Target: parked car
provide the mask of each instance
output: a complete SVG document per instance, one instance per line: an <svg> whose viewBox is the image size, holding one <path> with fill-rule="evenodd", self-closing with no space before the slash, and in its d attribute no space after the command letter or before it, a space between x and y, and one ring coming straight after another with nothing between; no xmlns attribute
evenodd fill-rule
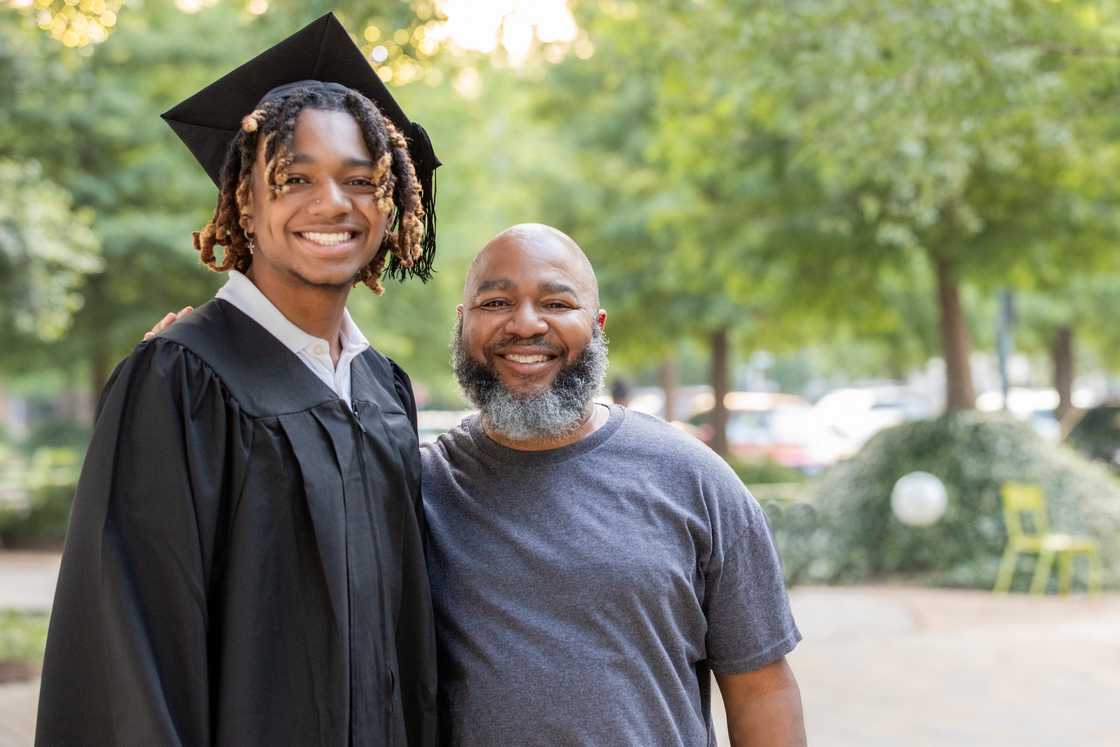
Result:
<svg viewBox="0 0 1120 747"><path fill-rule="evenodd" d="M851 456L861 449L868 439L880 431L907 421L928 417L931 413L930 401L918 392L903 385L884 384L880 385L842 388L830 391L817 400L813 407L816 418L831 436L835 449L832 461Z"/></svg>
<svg viewBox="0 0 1120 747"><path fill-rule="evenodd" d="M434 442L440 435L455 428L462 420L473 412L469 410L421 410L417 412L419 444Z"/></svg>
<svg viewBox="0 0 1120 747"><path fill-rule="evenodd" d="M1120 473L1120 403L1100 405L1075 413L1076 422L1072 426L1067 437L1068 443L1089 458L1107 463L1115 471Z"/></svg>
<svg viewBox="0 0 1120 747"><path fill-rule="evenodd" d="M731 392L724 398L728 411L727 437L731 455L741 459L760 461L769 459L785 466L812 473L828 464L827 449L823 448L828 437L813 416L813 409L805 399L793 394L761 392ZM711 423L713 404L712 396L708 395L699 412L688 419L686 428L705 443L710 443L714 433Z"/></svg>

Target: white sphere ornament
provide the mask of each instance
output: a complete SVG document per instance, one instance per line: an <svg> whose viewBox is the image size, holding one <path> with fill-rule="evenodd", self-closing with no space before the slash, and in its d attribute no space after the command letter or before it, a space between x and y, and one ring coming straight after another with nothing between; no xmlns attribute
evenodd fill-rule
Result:
<svg viewBox="0 0 1120 747"><path fill-rule="evenodd" d="M923 527L934 525L944 514L947 507L947 493L944 485L935 475L922 471L915 471L904 476L897 481L891 492L891 508L898 521L910 526Z"/></svg>

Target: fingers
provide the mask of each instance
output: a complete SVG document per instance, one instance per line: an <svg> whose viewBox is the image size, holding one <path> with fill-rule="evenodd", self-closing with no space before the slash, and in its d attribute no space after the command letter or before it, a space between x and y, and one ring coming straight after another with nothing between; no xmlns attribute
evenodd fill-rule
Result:
<svg viewBox="0 0 1120 747"><path fill-rule="evenodd" d="M148 341L166 329L172 324L180 319L184 318L193 312L193 307L188 305L184 307L177 312L170 312L163 317L152 329L143 335L143 340Z"/></svg>
<svg viewBox="0 0 1120 747"><path fill-rule="evenodd" d="M173 323L178 318L175 312L169 312L149 331L143 335L143 340L147 341L151 339L156 335L163 331Z"/></svg>

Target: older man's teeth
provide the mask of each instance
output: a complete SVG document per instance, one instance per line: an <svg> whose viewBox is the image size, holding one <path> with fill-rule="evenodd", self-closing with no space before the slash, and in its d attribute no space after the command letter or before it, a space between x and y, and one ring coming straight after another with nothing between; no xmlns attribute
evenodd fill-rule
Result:
<svg viewBox="0 0 1120 747"><path fill-rule="evenodd" d="M504 357L509 360L519 363L538 363L548 361L548 356L542 355L528 355L506 354Z"/></svg>
<svg viewBox="0 0 1120 747"><path fill-rule="evenodd" d="M304 232L303 237L318 244L326 246L335 245L349 241L352 237L352 233L348 232L332 233Z"/></svg>

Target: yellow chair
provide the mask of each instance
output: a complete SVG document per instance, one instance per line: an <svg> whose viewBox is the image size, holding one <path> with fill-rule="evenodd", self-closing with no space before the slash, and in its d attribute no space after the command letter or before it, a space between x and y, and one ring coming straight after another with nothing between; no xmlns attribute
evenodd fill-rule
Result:
<svg viewBox="0 0 1120 747"><path fill-rule="evenodd" d="M1059 580L1059 592L1066 595L1070 592L1074 557L1084 554L1089 565L1088 592L1093 593L1099 589L1099 572L1098 542L1089 537L1050 532L1045 497L1039 485L1020 483L1005 483L1001 489L1002 506L1008 535L1008 541L1001 561L994 592L1005 593L1010 589L1019 554L1033 554L1038 556L1030 588L1032 595L1045 593L1054 556L1058 556L1060 573ZM1031 520L1024 524L1026 516Z"/></svg>

